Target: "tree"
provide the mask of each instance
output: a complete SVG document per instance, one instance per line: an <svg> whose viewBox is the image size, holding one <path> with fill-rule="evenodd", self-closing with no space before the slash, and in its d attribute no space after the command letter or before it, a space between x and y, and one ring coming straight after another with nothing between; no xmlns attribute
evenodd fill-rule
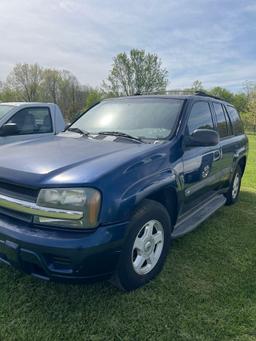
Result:
<svg viewBox="0 0 256 341"><path fill-rule="evenodd" d="M85 104L86 98L88 92L87 87L80 85L76 77L70 72L66 70L60 71L60 82L59 86L60 94L59 98L58 103L68 119L71 120L75 117L79 111L81 111Z"/></svg>
<svg viewBox="0 0 256 341"><path fill-rule="evenodd" d="M197 80L193 82L192 85L191 90L195 92L198 91L205 91L205 88L204 90L203 85L201 81Z"/></svg>
<svg viewBox="0 0 256 341"><path fill-rule="evenodd" d="M92 89L89 90L88 94L86 99L85 106L84 110L86 110L98 102L103 98L103 94L101 90L92 88Z"/></svg>
<svg viewBox="0 0 256 341"><path fill-rule="evenodd" d="M248 103L248 99L245 93L243 92L235 94L228 90L224 88L220 87L214 87L208 92L213 95L221 98L230 103L234 105L239 112L243 112L247 110Z"/></svg>
<svg viewBox="0 0 256 341"><path fill-rule="evenodd" d="M59 102L60 92L61 75L60 71L53 69L49 69L49 68L43 70L43 75L42 73L43 78L41 86L41 96L42 100L46 100L50 102L57 103Z"/></svg>
<svg viewBox="0 0 256 341"><path fill-rule="evenodd" d="M146 53L144 50L132 49L129 55L125 53L119 53L114 59L112 68L107 79L103 84L103 88L105 92L110 93L115 96L126 95L133 95L137 93L146 93L165 90L168 82L168 73L166 69L162 67L162 63L159 57L155 54Z"/></svg>
<svg viewBox="0 0 256 341"><path fill-rule="evenodd" d="M245 112L248 108L248 99L245 93L241 92L242 93L234 94L233 98L232 103L239 112Z"/></svg>
<svg viewBox="0 0 256 341"><path fill-rule="evenodd" d="M208 92L211 94L211 95L219 97L230 103L233 101L234 97L233 93L226 89L218 86L213 88Z"/></svg>
<svg viewBox="0 0 256 341"><path fill-rule="evenodd" d="M19 101L20 99L16 92L13 90L4 85L4 86L0 88L0 102L10 102Z"/></svg>
<svg viewBox="0 0 256 341"><path fill-rule="evenodd" d="M59 105L63 113L68 120L72 120L76 113L81 111L84 107L89 90L89 88L80 84L75 76L70 72L66 70L59 70L47 68L43 68L36 64L31 65L27 64L17 64L10 73L7 78L6 82L0 82L0 101L33 101L52 102Z"/></svg>
<svg viewBox="0 0 256 341"><path fill-rule="evenodd" d="M245 89L247 94L248 104L248 112L247 114L248 120L250 124L253 127L253 131L256 132L256 84L251 82L246 82Z"/></svg>
<svg viewBox="0 0 256 341"><path fill-rule="evenodd" d="M16 91L12 89L9 88L4 82L0 81L0 102L11 102L18 101L19 99L19 97Z"/></svg>
<svg viewBox="0 0 256 341"><path fill-rule="evenodd" d="M42 70L38 64L28 65L30 64L17 64L8 76L6 84L8 88L17 93L17 94L22 100L30 102L38 100L39 95L39 91L42 79Z"/></svg>

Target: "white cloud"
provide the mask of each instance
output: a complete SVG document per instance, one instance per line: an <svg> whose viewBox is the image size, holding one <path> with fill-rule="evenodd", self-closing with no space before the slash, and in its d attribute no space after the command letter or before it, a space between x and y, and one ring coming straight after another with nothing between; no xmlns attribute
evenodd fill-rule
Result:
<svg viewBox="0 0 256 341"><path fill-rule="evenodd" d="M234 88L240 85L245 79L256 80L256 69L254 59L256 50L255 41L255 31L252 1L246 1L240 6L239 0L223 0L221 6L215 1L196 0L192 2L188 0L174 0L162 2L155 0L126 1L122 0L22 0L0 0L0 24L1 42L0 65L0 79L4 79L13 66L19 62L38 63L44 66L71 70L83 84L100 85L102 80L106 77L111 65L113 56L122 51L128 51L132 48L143 48L151 52L157 53L162 59L170 74L170 85L174 87L178 86L182 87L189 86L195 79L199 79L209 86L217 84Z"/></svg>

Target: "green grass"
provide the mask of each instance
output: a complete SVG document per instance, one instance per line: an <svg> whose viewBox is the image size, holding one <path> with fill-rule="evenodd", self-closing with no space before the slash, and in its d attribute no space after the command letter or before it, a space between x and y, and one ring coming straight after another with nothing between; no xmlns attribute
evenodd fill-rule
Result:
<svg viewBox="0 0 256 341"><path fill-rule="evenodd" d="M0 340L129 340L242 340L256 340L256 165L256 137L250 136L250 155L239 203L231 207L223 207L196 230L188 235L174 242L163 271L157 279L145 287L129 294L122 293L106 282L87 285L72 285L41 282L1 265L0 272Z"/></svg>

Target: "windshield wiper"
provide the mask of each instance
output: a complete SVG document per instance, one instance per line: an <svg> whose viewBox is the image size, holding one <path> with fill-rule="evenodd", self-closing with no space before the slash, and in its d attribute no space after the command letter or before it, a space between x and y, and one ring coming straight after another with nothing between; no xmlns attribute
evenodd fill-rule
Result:
<svg viewBox="0 0 256 341"><path fill-rule="evenodd" d="M87 136L89 135L89 132L83 130L77 127L75 127L71 128L73 127L67 129L67 131L69 131L81 134Z"/></svg>
<svg viewBox="0 0 256 341"><path fill-rule="evenodd" d="M101 132L97 132L96 134L101 135L109 135L131 139L138 142L143 143L142 139L138 137L133 136L123 132L115 131L99 131Z"/></svg>

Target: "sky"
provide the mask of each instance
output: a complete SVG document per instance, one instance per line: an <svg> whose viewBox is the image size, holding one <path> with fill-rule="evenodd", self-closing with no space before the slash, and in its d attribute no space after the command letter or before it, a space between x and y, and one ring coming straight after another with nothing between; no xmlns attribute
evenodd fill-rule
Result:
<svg viewBox="0 0 256 341"><path fill-rule="evenodd" d="M200 80L205 87L222 86L234 91L241 90L245 81L256 81L256 0L250 0L136 0L0 0L0 80L4 80L16 63L37 63L45 67L70 70L83 85L100 86L109 73L115 55L120 52L128 52L133 48L144 49L148 52L155 53L161 58L163 65L169 72L169 80L168 89L172 89L189 87L196 80Z"/></svg>

